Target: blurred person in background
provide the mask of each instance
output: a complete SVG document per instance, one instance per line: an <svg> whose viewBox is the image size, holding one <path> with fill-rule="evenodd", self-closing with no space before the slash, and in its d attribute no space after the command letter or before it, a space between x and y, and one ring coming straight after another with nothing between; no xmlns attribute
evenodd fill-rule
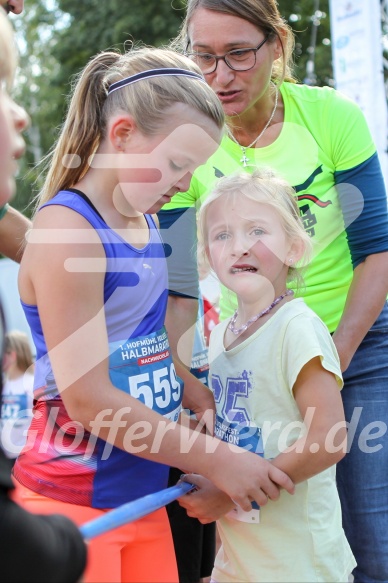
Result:
<svg viewBox="0 0 388 583"><path fill-rule="evenodd" d="M31 421L33 401L33 357L28 336L23 331L16 330L6 333L3 360L4 383L1 404L0 436L2 446L8 458L14 461L26 442L27 431Z"/></svg>

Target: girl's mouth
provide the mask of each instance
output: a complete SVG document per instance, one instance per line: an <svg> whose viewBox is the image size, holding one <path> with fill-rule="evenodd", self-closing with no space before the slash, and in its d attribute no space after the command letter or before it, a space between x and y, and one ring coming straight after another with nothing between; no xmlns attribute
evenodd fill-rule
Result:
<svg viewBox="0 0 388 583"><path fill-rule="evenodd" d="M257 268L254 268L256 267L245 265L247 266L240 266L232 267L231 269L231 273L233 274L247 272L255 273L257 272Z"/></svg>

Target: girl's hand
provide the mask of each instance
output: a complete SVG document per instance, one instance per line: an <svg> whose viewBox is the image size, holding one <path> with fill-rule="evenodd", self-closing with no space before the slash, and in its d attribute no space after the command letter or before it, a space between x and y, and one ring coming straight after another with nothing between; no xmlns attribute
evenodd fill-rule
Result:
<svg viewBox="0 0 388 583"><path fill-rule="evenodd" d="M210 523L218 519L236 506L229 496L217 488L211 481L200 475L195 474L181 476L181 480L195 484L198 488L198 490L193 491L179 498L178 501L181 506L186 509L188 516L196 518L203 524Z"/></svg>
<svg viewBox="0 0 388 583"><path fill-rule="evenodd" d="M259 506L264 506L269 500L277 500L280 495L280 490L284 489L292 495L294 491L294 484L288 475L268 461L256 454L225 442L221 442L211 457L211 468L206 472L206 476L221 490L229 496L235 504L239 505L244 511L251 511L251 501L256 501Z"/></svg>

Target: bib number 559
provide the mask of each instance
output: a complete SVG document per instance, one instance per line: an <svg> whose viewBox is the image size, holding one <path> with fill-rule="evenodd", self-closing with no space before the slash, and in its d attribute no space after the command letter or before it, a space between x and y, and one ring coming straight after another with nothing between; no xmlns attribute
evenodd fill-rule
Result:
<svg viewBox="0 0 388 583"><path fill-rule="evenodd" d="M176 403L180 401L181 397L181 385L176 376L175 368L172 362L169 367L165 367L149 372L129 377L129 389L132 396L142 401L148 407L152 409L156 407L160 409L165 409L169 407L172 400Z"/></svg>

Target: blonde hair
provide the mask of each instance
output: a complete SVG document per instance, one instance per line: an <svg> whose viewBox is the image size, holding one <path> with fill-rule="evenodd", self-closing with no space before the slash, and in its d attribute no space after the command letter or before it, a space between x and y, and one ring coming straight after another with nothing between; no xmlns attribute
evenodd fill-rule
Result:
<svg viewBox="0 0 388 583"><path fill-rule="evenodd" d="M23 332L17 330L8 332L5 336L4 352L16 352L16 364L19 370L20 370L24 373L32 366L34 362L29 340L28 336Z"/></svg>
<svg viewBox="0 0 388 583"><path fill-rule="evenodd" d="M90 159L105 136L108 120L114 114L120 111L128 112L132 115L140 131L146 135L152 135L166 123L167 110L175 103L183 103L206 115L221 129L224 123L224 114L219 100L206 83L193 77L177 76L160 76L147 78L114 91L108 97L108 89L112 84L136 73L155 68L179 68L192 71L202 76L201 71L191 60L170 50L144 47L133 49L123 54L109 51L103 52L93 57L78 77L72 94L67 116L58 140L46 163L50 167L39 200L39 205L52 198L59 190L69 188L78 182L88 171ZM74 163L64 164L64 160L71 155Z"/></svg>
<svg viewBox="0 0 388 583"><path fill-rule="evenodd" d="M8 90L11 88L17 64L17 51L14 39L13 30L4 10L0 6L0 84L4 82Z"/></svg>
<svg viewBox="0 0 388 583"><path fill-rule="evenodd" d="M270 42L278 38L282 47L282 57L273 63L272 80L279 85L285 80L295 82L292 71L293 67L293 53L295 41L292 30L280 14L276 0L187 0L186 13L178 36L171 45L177 50L186 51L190 44L189 28L190 22L196 10L202 8L216 12L227 14L241 18L251 23L269 37Z"/></svg>
<svg viewBox="0 0 388 583"><path fill-rule="evenodd" d="M207 215L210 205L221 197L228 197L224 204L228 205L230 198L234 199L244 196L256 202L270 206L276 211L280 219L287 237L290 241L299 240L303 243L304 249L303 258L298 262L298 266L289 266L288 277L288 282L295 281L297 289L304 286L303 271L311 259L313 245L311 239L304 229L296 199L294 190L289 183L280 177L270 169L266 168L256 169L252 174L244 172L238 172L220 179L211 193L202 206L199 213L200 244L199 251L203 256L207 258L208 236Z"/></svg>

